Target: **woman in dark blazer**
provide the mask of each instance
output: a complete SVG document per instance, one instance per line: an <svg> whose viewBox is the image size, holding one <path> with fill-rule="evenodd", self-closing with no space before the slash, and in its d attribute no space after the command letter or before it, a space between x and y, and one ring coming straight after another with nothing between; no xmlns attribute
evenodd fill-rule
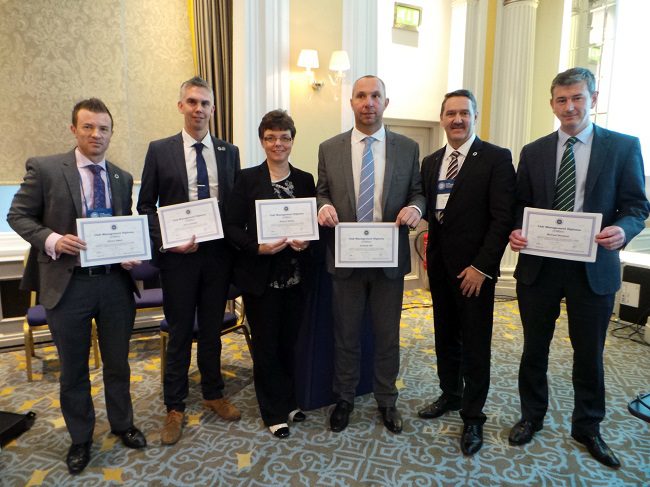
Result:
<svg viewBox="0 0 650 487"><path fill-rule="evenodd" d="M252 336L255 388L262 419L271 432L280 439L290 435L288 421L303 422L306 416L298 409L294 388L294 348L303 314L304 286L309 252L304 252L310 242L283 238L271 243L258 244L255 200L315 197L315 185L313 176L292 166L289 159L296 130L293 120L285 111L275 110L264 115L258 130L259 137L267 159L258 166L242 170L237 178L226 212L225 227L226 238L239 250L234 269L234 282L241 289Z"/></svg>

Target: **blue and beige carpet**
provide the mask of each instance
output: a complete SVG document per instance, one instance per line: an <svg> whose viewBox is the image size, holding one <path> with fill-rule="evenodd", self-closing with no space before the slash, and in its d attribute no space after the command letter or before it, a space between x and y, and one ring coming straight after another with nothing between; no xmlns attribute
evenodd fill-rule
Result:
<svg viewBox="0 0 650 487"><path fill-rule="evenodd" d="M358 397L348 430L337 434L326 429L329 407L309 412L307 422L292 427L290 439L277 440L261 425L252 382L251 360L243 336L231 335L224 339L223 369L227 394L242 411L242 421L228 424L201 407L197 371L193 364L187 423L181 442L171 447L161 446L158 432L165 413L161 398L159 345L157 335L137 335L132 341L132 391L137 424L146 434L150 445L143 451L127 450L108 432L100 371L92 371L93 396L98 414L90 465L80 476L70 477L63 461L70 443L58 405L57 356L53 346L37 350L41 359L34 360L36 374L34 383L26 383L24 352L0 353L0 410L16 412L34 411L38 415L34 427L0 452L0 486L9 486L392 486L650 486L650 425L628 414L626 402L638 393L650 390L650 347L609 335L605 352L608 415L602 427L604 436L624 464L620 471L612 471L593 460L583 447L569 438L572 401L571 377L572 351L567 337L565 315L560 321L552 347L550 371L551 403L544 429L525 447L511 447L506 439L511 425L519 418L516 378L522 346L522 333L516 301L497 302L493 340L492 385L486 408L485 445L477 455L465 459L458 449L462 423L457 412L432 421L420 420L415 412L438 394L430 301L426 291L406 292L401 329L402 360L399 405L406 423L402 435L389 434L382 425L372 396Z"/></svg>

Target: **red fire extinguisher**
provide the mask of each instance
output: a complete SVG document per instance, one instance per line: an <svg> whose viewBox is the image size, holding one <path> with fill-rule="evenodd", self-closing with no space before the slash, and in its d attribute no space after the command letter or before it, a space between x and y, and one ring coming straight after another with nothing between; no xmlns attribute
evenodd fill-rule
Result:
<svg viewBox="0 0 650 487"><path fill-rule="evenodd" d="M423 259L422 257L423 262L423 266L424 270L427 270L427 265L426 252L428 241L428 232L425 232L423 236L423 252L422 250Z"/></svg>

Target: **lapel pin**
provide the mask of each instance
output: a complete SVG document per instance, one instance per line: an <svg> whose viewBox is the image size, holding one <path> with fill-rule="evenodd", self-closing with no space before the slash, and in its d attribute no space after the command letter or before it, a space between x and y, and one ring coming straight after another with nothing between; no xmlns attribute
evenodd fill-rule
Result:
<svg viewBox="0 0 650 487"><path fill-rule="evenodd" d="M473 156L477 156L478 153L477 152L473 152L472 156L473 154Z"/></svg>
<svg viewBox="0 0 650 487"><path fill-rule="evenodd" d="M217 150L221 151L225 151L226 149L226 148L222 146L218 146L217 149Z"/></svg>
<svg viewBox="0 0 650 487"><path fill-rule="evenodd" d="M119 179L119 174L115 173L117 174L114 174L114 178L117 179Z"/></svg>

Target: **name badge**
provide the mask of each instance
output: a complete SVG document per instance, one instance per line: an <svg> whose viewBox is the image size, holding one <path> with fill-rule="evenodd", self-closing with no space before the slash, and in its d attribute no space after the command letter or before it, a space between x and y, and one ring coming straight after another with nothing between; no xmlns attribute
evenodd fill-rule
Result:
<svg viewBox="0 0 650 487"><path fill-rule="evenodd" d="M96 208L88 211L87 217L91 218L112 217L113 213L111 208Z"/></svg>
<svg viewBox="0 0 650 487"><path fill-rule="evenodd" d="M441 211L445 209L448 200L454 184L453 178L448 180L442 180L438 181L436 189L437 189L436 206L436 211Z"/></svg>

